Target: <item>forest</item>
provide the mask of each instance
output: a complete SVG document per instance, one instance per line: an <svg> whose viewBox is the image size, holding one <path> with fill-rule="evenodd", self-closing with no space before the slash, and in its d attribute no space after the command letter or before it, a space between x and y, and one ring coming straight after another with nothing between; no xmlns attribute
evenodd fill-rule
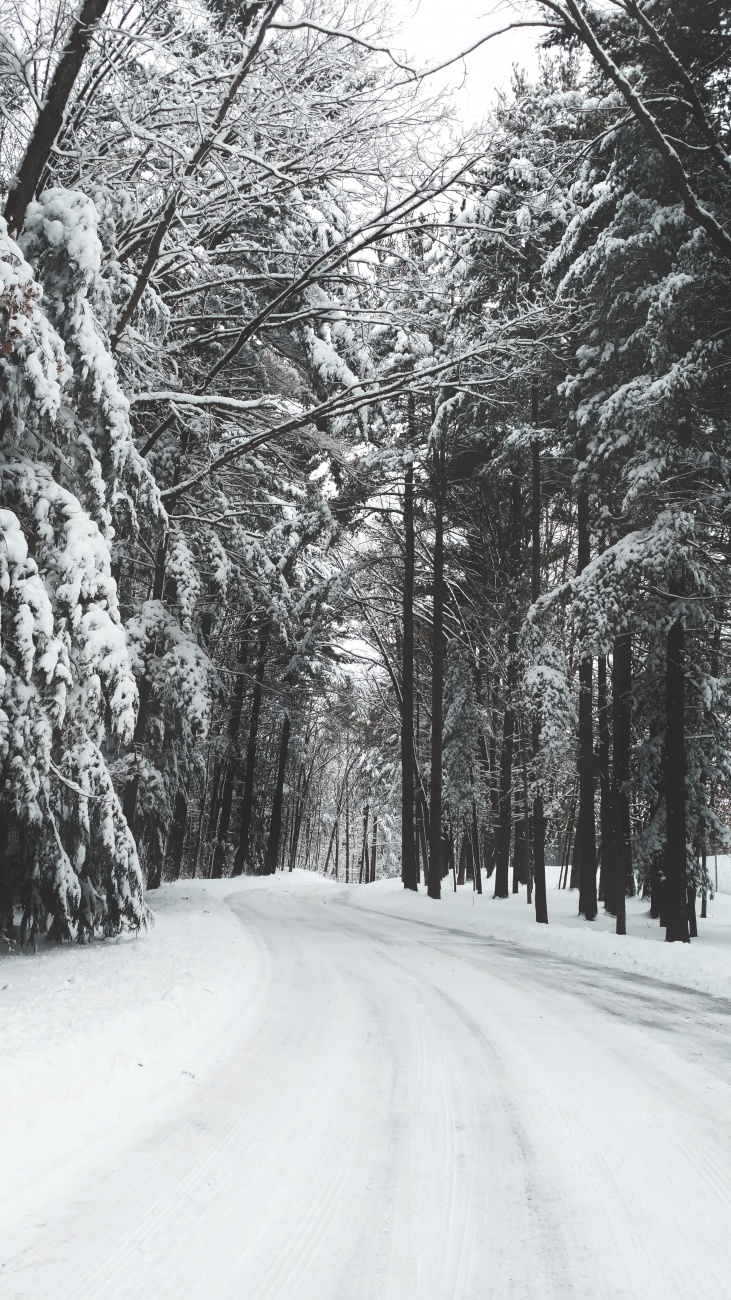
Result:
<svg viewBox="0 0 731 1300"><path fill-rule="evenodd" d="M624 935L626 898L641 894L670 942L695 939L714 885L707 861L730 847L731 679L729 672L731 261L731 5L722 0L545 0L504 6L483 42L524 26L536 33L537 71L518 68L485 122L460 124L433 78L398 49L389 4L344 0L1 0L0 45L0 767L0 933L28 949L42 938L83 941L149 926L162 882L308 870L354 885L400 875L406 890L524 893L538 924L550 923L549 863L587 921L606 911Z"/></svg>

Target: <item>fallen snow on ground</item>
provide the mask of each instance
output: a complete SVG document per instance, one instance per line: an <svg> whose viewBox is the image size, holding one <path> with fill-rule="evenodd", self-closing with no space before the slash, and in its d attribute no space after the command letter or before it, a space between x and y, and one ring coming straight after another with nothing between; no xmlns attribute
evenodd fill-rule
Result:
<svg viewBox="0 0 731 1300"><path fill-rule="evenodd" d="M648 977L731 999L731 895L720 893L708 901L708 919L698 921L699 937L690 944L665 944L665 931L649 915L649 902L640 898L627 899L627 936L616 936L616 921L601 910L593 923L577 915L578 891L557 890L558 868L547 868L549 925L536 925L534 908L526 904L526 888L504 900L493 899L494 880L485 881L483 895L478 895L470 885L460 887L455 895L449 877L442 882L442 899L431 900L422 886L417 894L403 889L400 880L385 880L353 890L353 904L430 924L455 926L468 931L558 955ZM719 857L719 885L724 861Z"/></svg>
<svg viewBox="0 0 731 1300"><path fill-rule="evenodd" d="M9 953L0 957L0 1147L4 1169L18 1172L0 1186L0 1213L4 1227L42 1199L82 1178L88 1163L113 1154L117 1143L126 1143L133 1126L153 1124L164 1110L183 1101L187 1092L225 1057L233 1024L239 1032L246 1009L252 1007L267 975L265 952L223 900L238 888L254 889L263 881L187 881L165 886L149 897L157 922L148 932L90 944L41 945L36 955ZM305 887L318 887L305 876Z"/></svg>
<svg viewBox="0 0 731 1300"><path fill-rule="evenodd" d="M149 937L6 959L0 968L3 1045L0 1122L4 1178L0 1187L0 1296L8 1300L463 1300L727 1300L731 1273L731 1003L617 970L596 970L619 943L598 924L586 933L572 917L577 896L550 891L551 927L536 927L521 895L501 905L463 890L438 902L403 894L398 881L349 888L299 872L292 876L170 886L154 896L159 924ZM703 940L689 949L640 938L643 905L635 903L622 953L675 980L698 976L697 960L726 960L712 933L726 924L716 907ZM580 959L543 952L538 944L569 947Z"/></svg>

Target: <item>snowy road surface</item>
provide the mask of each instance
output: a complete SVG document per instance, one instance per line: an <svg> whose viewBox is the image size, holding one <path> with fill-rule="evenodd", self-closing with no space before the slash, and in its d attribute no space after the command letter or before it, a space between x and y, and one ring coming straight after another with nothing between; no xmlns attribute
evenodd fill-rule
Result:
<svg viewBox="0 0 731 1300"><path fill-rule="evenodd" d="M109 1156L101 1146L82 1181L58 1191L0 1241L0 1294L4 1299L144 1300L514 1300L728 1299L731 1284L731 1004L650 981L367 910L366 890L304 889L280 877L272 887L233 894L229 901L257 953L257 978L242 990L241 1022L208 1073L151 1125L138 1124Z"/></svg>

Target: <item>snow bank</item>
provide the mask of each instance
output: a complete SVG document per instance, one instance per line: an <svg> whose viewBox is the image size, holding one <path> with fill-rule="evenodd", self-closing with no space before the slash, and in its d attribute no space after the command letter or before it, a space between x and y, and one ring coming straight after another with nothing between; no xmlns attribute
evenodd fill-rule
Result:
<svg viewBox="0 0 731 1300"><path fill-rule="evenodd" d="M2 1223L34 1207L82 1175L89 1163L108 1159L129 1137L130 1129L159 1123L162 1114L225 1056L247 1011L266 988L268 971L263 949L225 904L225 898L240 888L254 888L260 881L187 881L164 887L150 896L157 922L149 933L84 945L41 946L36 956L8 954L0 959L0 1097L0 1148L8 1175L0 1194Z"/></svg>
<svg viewBox="0 0 731 1300"><path fill-rule="evenodd" d="M708 919L698 922L700 937L689 945L664 943L665 932L650 916L647 900L627 899L627 935L619 938L614 932L615 921L601 912L592 924L577 916L578 892L556 889L558 868L547 868L549 926L536 925L533 908L526 904L525 888L505 901L492 898L493 881L488 881L484 895L477 895L469 885L453 893L449 880L444 881L442 900L429 900L423 887L415 894L403 890L400 880L386 880L352 890L350 902L357 907L403 917L431 925L455 928L575 960L632 973L722 997L731 998L731 896L720 893L708 903ZM731 857L725 878L731 890ZM722 859L719 855L719 890L722 882Z"/></svg>

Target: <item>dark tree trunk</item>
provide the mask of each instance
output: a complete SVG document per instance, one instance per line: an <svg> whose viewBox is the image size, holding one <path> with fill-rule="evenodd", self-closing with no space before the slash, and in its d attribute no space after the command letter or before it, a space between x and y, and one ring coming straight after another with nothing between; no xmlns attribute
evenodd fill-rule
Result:
<svg viewBox="0 0 731 1300"><path fill-rule="evenodd" d="M377 814L374 812L372 827L371 857L370 866L370 882L375 884L376 876L377 835L378 819Z"/></svg>
<svg viewBox="0 0 731 1300"><path fill-rule="evenodd" d="M413 465L411 459L405 467L403 524L405 549L403 596L402 677L401 760L401 841L402 881L405 889L417 890L417 875L415 855L414 798L414 583L415 559Z"/></svg>
<svg viewBox="0 0 731 1300"><path fill-rule="evenodd" d="M418 827L419 841L423 866L424 883L428 889L429 875L429 861L428 852L427 833L423 814L419 816Z"/></svg>
<svg viewBox="0 0 731 1300"><path fill-rule="evenodd" d="M526 887L528 904L532 904L532 878L530 854L531 846L531 831L528 792L528 779L526 747L524 742L523 749L522 774L523 778L523 808L524 812L523 825L523 871Z"/></svg>
<svg viewBox="0 0 731 1300"><path fill-rule="evenodd" d="M72 24L67 42L54 71L16 178L9 191L4 214L11 235L17 235L22 228L28 205L32 201L62 124L70 96L92 39L94 28L102 18L108 5L108 0L85 0Z"/></svg>
<svg viewBox="0 0 731 1300"><path fill-rule="evenodd" d="M667 637L666 696L666 886L666 941L689 942L687 893L685 773L686 769L685 744L685 674L684 627L680 616L673 624Z"/></svg>
<svg viewBox="0 0 731 1300"><path fill-rule="evenodd" d="M577 828L573 843L571 858L571 871L569 887L572 890L580 888L580 868L581 842L579 833Z"/></svg>
<svg viewBox="0 0 731 1300"><path fill-rule="evenodd" d="M610 736L607 681L607 657L601 654L598 659L598 711L601 849L600 890L606 913L616 916L616 869L614 817L610 765Z"/></svg>
<svg viewBox="0 0 731 1300"><path fill-rule="evenodd" d="M537 923L548 923L545 865L545 820L542 794L537 793L533 801L532 831L533 853L533 867L535 894L535 914ZM540 445L535 439L531 446L532 467L531 536L532 541L531 596L533 603L539 598L541 586L541 476ZM532 725L532 757L537 760L540 750L540 723L537 719ZM538 424L538 387L533 384L532 405L532 416L534 425Z"/></svg>
<svg viewBox="0 0 731 1300"><path fill-rule="evenodd" d="M350 803L349 790L346 782L345 805L345 883L350 884Z"/></svg>
<svg viewBox="0 0 731 1300"><path fill-rule="evenodd" d="M696 890L690 887L687 892L687 908L689 936L690 940L698 937L696 909Z"/></svg>
<svg viewBox="0 0 731 1300"><path fill-rule="evenodd" d="M459 865L457 879L457 885L462 886L465 884L467 869L467 856L468 838L466 834L461 837L459 853Z"/></svg>
<svg viewBox="0 0 731 1300"><path fill-rule="evenodd" d="M616 636L613 647L612 679L613 713L613 797L615 836L614 844L616 869L615 888L616 934L626 935L626 903L627 881L631 866L631 848L627 831L625 812L628 805L626 786L630 773L632 660L631 634L626 632Z"/></svg>
<svg viewBox="0 0 731 1300"><path fill-rule="evenodd" d="M246 769L242 802L239 841L234 860L232 875L237 876L242 874L248 862L249 842L253 810L254 778L257 748L258 730L266 662L266 652L268 641L268 628L261 633L255 676L246 760Z"/></svg>
<svg viewBox="0 0 731 1300"><path fill-rule="evenodd" d="M433 574L432 680L431 780L429 822L429 857L428 896L437 900L441 897L442 859L442 775L444 647L443 640L444 524L444 454L439 448L434 453L435 487L434 496L435 518L435 532Z"/></svg>
<svg viewBox="0 0 731 1300"><path fill-rule="evenodd" d="M520 884L524 883L523 876L524 848L524 823L522 818L518 818L515 822L513 833L512 883L512 894L518 894Z"/></svg>
<svg viewBox="0 0 731 1300"><path fill-rule="evenodd" d="M488 878L492 875L496 865L499 836L500 814L500 775L497 758L497 716L496 711L493 707L492 714L492 725L489 746L489 788L490 822L489 851L486 855L485 871Z"/></svg>
<svg viewBox="0 0 731 1300"><path fill-rule="evenodd" d="M514 665L517 647L517 632L511 631L508 638L508 664L507 685L508 701L505 708L500 762L499 814L494 893L494 898L507 898L509 894L509 873L512 830L512 783L515 716L510 701L515 681L515 669Z"/></svg>
<svg viewBox="0 0 731 1300"><path fill-rule="evenodd" d="M579 912L588 920L594 920L597 914L597 867L594 792L593 709L593 661L591 655L585 655L580 659L579 674L579 822L578 828L580 863ZM588 492L583 489L578 493L577 510L578 542L578 575L588 566L590 556L589 505ZM586 450L582 448L579 453L582 460Z"/></svg>
<svg viewBox="0 0 731 1300"><path fill-rule="evenodd" d="M480 839L476 805L473 801L472 810L472 851L474 867L474 876L475 886L477 893L482 894L482 881L480 851Z"/></svg>
<svg viewBox="0 0 731 1300"><path fill-rule="evenodd" d="M663 903L662 899L664 879L663 874L664 861L659 854L655 853L652 860L650 870L650 914L653 919L659 919L663 911Z"/></svg>
<svg viewBox="0 0 731 1300"><path fill-rule="evenodd" d="M366 883L368 883L369 879L368 845L367 841L369 814L369 804L366 803L363 814L363 835L359 874L359 884Z"/></svg>
<svg viewBox="0 0 731 1300"><path fill-rule="evenodd" d="M503 734L500 767L499 823L496 862L494 898L505 898L509 897L509 872L512 823L513 791L512 787L515 720L513 708L513 696L517 679L517 613L513 608L510 615L513 625L508 636L507 694L503 724ZM517 581L520 567L523 508L521 486L518 477L514 473L511 490L509 564L511 584Z"/></svg>
<svg viewBox="0 0 731 1300"><path fill-rule="evenodd" d="M281 831L284 785L290 733L290 717L286 712L283 723L279 751L276 784L271 816L269 833L265 853L264 874L275 874L277 866Z"/></svg>

